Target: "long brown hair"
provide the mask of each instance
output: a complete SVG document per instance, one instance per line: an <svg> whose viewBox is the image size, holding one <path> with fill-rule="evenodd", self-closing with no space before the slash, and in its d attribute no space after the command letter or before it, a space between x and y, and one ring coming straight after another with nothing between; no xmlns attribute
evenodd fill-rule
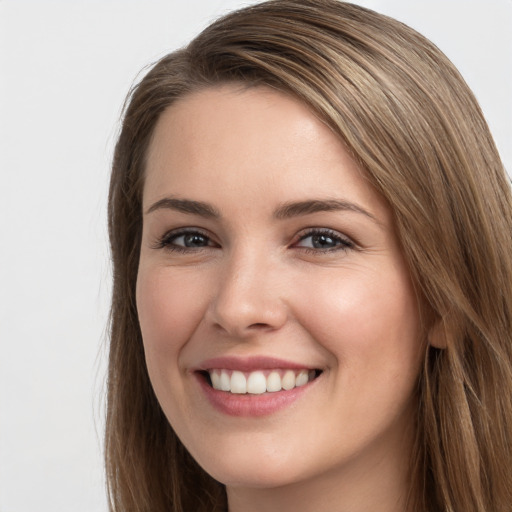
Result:
<svg viewBox="0 0 512 512"><path fill-rule="evenodd" d="M456 69L433 44L403 24L364 8L333 0L276 0L239 10L213 23L186 47L161 59L130 93L114 158L109 199L109 226L114 273L111 327L106 438L107 480L112 511L180 512L221 510L226 507L224 488L196 464L168 425L152 390L146 369L135 301L135 293L142 224L141 201L146 150L159 116L179 98L196 90L229 82L270 86L302 100L331 127L365 170L370 181L391 205L403 250L429 322L424 364L420 378L416 445L411 457L410 507L417 512L502 512L512 510L512 202L509 182L477 102Z"/></svg>

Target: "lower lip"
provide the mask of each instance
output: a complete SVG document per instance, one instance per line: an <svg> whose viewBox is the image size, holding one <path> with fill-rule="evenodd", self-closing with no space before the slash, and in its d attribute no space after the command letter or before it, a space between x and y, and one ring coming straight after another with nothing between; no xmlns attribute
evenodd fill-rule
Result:
<svg viewBox="0 0 512 512"><path fill-rule="evenodd" d="M217 390L210 386L202 375L197 374L196 377L204 393L214 408L223 413L232 416L244 417L269 415L284 409L288 407L302 395L310 389L313 384L318 378L302 386L296 387L290 390L284 390L276 392L269 392L261 394L235 394L228 392Z"/></svg>

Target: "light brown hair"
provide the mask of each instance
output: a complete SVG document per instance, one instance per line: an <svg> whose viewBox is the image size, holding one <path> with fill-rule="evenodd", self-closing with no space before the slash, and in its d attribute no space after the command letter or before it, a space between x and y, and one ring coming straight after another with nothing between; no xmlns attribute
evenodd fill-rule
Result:
<svg viewBox="0 0 512 512"><path fill-rule="evenodd" d="M512 510L512 204L509 182L477 102L456 69L432 43L403 24L363 8L334 0L275 0L237 11L213 23L186 47L161 59L129 94L114 158L109 199L109 226L114 274L111 327L106 438L107 480L112 511L180 512L221 510L226 507L224 489L196 464L168 425L152 390L146 367L135 301L135 293L142 224L141 202L146 151L160 114L178 99L199 89L232 82L253 86L264 85L283 91L303 101L334 131L365 170L371 183L391 205L399 238L428 321L424 364L418 387L417 440L411 459L412 486L408 505L417 512L503 512Z"/></svg>

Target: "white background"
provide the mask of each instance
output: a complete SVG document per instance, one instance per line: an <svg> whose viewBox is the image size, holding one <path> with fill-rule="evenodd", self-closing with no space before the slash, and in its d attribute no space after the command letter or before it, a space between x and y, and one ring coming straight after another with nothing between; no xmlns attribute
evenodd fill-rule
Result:
<svg viewBox="0 0 512 512"><path fill-rule="evenodd" d="M147 64L189 40L215 16L248 3L238 0L106 0L58 1L0 0L0 512L79 512L106 511L101 452L103 392L105 361L105 333L110 287L110 274L105 215L109 165L123 99L136 75ZM487 116L509 173L512 166L512 0L360 0L360 4L391 15L413 26L436 42L457 65L476 94Z"/></svg>

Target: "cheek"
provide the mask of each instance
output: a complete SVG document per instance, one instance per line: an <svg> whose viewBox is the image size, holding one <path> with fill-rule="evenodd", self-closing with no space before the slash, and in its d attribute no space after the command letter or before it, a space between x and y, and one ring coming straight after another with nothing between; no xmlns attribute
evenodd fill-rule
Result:
<svg viewBox="0 0 512 512"><path fill-rule="evenodd" d="M346 370L374 372L384 378L393 378L398 374L410 373L417 375L419 362L421 358L421 350L418 306L412 285L407 275L401 269L391 268L377 268L373 271L355 268L337 275L333 272L323 277L317 275L314 282L306 283L309 290L301 296L309 298L302 306L302 323L315 339L334 355L338 365Z"/></svg>
<svg viewBox="0 0 512 512"><path fill-rule="evenodd" d="M391 432L395 427L403 430L410 420L410 415L414 409L414 399L423 353L420 335L418 309L413 289L407 276L383 268L381 272L345 272L321 286L321 280L316 280L316 286L311 287L308 304L302 307L302 323L312 337L330 353L333 366L329 370L330 396L336 396L327 406L335 419L328 428L333 437L353 440L359 444L377 437L385 431Z"/></svg>
<svg viewBox="0 0 512 512"><path fill-rule="evenodd" d="M204 315L205 293L204 283L193 274L183 276L166 267L161 268L140 269L137 281L136 299L139 319L148 366L150 365L154 357L158 357L157 362L172 354L176 355L186 343Z"/></svg>

